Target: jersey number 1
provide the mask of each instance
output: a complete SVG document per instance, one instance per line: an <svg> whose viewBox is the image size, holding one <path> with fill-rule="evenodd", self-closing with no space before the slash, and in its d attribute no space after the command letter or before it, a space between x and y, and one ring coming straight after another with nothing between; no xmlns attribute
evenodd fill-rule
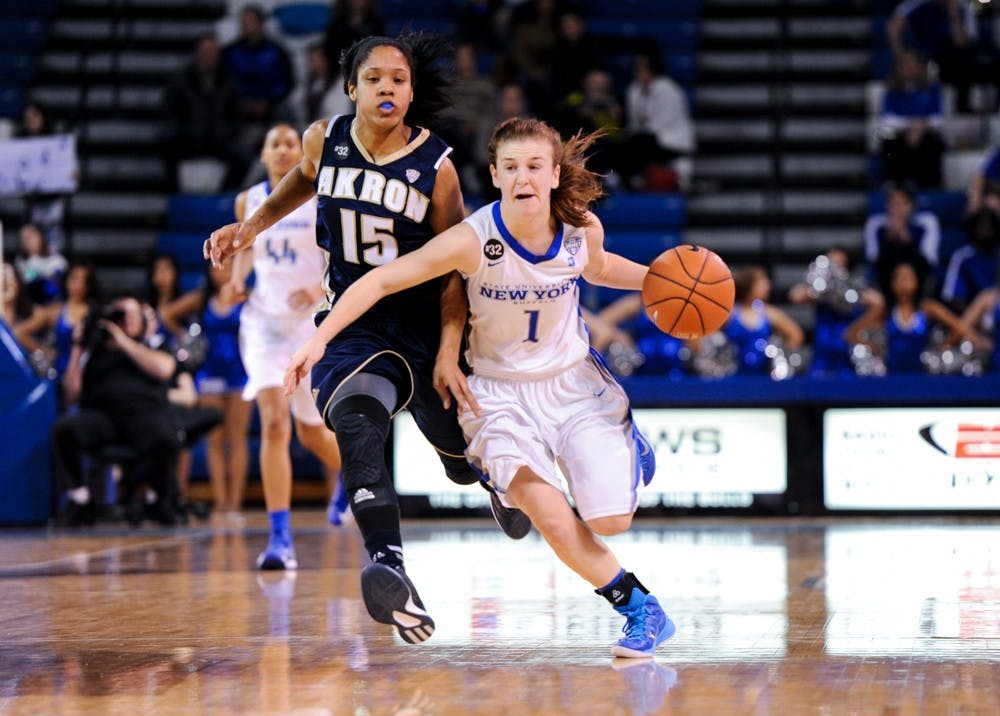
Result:
<svg viewBox="0 0 1000 716"><path fill-rule="evenodd" d="M340 212L344 260L350 263L376 266L392 262L398 255L398 244L392 232L394 227L393 219L365 214L360 215L360 243L358 235L358 220L356 211L342 208Z"/></svg>

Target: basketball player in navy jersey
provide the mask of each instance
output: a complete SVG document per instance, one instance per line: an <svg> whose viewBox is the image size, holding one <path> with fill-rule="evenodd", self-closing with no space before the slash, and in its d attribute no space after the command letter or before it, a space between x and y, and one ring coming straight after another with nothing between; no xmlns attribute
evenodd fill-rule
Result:
<svg viewBox="0 0 1000 716"><path fill-rule="evenodd" d="M436 36L409 33L398 38L372 37L359 41L341 58L346 93L356 102L357 114L314 122L304 133L304 158L246 221L218 229L205 244L205 256L217 264L252 245L257 235L312 196L318 197L317 241L330 254L327 281L330 303L375 266L390 263L462 220L464 209L457 173L448 155L452 149L423 126L448 104L441 64L448 47ZM329 345L312 375L313 397L328 426L336 432L342 455L342 479L372 563L362 571L362 591L367 609L376 621L394 625L404 640L414 643L426 640L435 627L403 568L398 501L385 460L385 448L391 417L405 406L438 453L449 478L462 485L480 482L463 455L466 445L447 386L457 385L458 360L467 312L460 276L454 274L443 281L434 279L375 305L363 318ZM531 528L522 512L505 507L491 490L491 504L498 522L510 537L522 538Z"/></svg>
<svg viewBox="0 0 1000 716"><path fill-rule="evenodd" d="M640 290L648 268L603 249L604 229L587 206L602 194L599 177L585 168L583 157L596 135L578 136L563 144L557 132L541 121L514 118L499 124L489 145L490 172L502 196L410 254L366 274L344 292L307 343L293 356L285 377L285 393L293 391L312 367L328 359L327 342L355 332L355 323L386 297L457 269L465 278L471 313L468 359L473 374L452 392L469 406L459 417L469 441L467 455L508 506L522 508L559 558L626 617L625 635L611 650L616 657L647 657L676 630L656 599L630 572L626 572L600 536L627 531L638 504L638 489L652 478L656 464L651 447L634 425L626 394L590 344L588 330L580 312L578 283L581 277L593 284L628 290ZM565 496L556 464L560 465L578 513L578 519Z"/></svg>

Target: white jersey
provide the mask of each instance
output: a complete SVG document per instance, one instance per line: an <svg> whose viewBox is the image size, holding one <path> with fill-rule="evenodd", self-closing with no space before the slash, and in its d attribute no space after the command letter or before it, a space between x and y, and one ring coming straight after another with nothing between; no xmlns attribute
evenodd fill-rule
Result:
<svg viewBox="0 0 1000 716"><path fill-rule="evenodd" d="M325 253L316 243L317 198L313 197L265 231L258 235L253 246L253 268L256 278L253 290L242 315L273 316L293 316L302 313L291 308L288 297L298 289L322 287L327 261ZM250 217L269 195L271 186L266 180L247 189L244 216Z"/></svg>
<svg viewBox="0 0 1000 716"><path fill-rule="evenodd" d="M584 229L564 225L557 233L548 251L540 256L533 255L514 238L503 224L498 201L477 211L465 220L474 230L483 249L478 270L466 277L470 308L470 334L467 358L474 374L505 379L532 380L555 375L583 361L590 351L589 335L580 311L578 280L589 259Z"/></svg>

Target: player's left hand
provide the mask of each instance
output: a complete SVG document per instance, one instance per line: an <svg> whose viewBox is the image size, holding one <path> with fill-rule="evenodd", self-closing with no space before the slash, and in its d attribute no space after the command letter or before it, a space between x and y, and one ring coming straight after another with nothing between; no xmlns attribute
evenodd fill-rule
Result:
<svg viewBox="0 0 1000 716"><path fill-rule="evenodd" d="M322 357L326 347L315 340L311 339L297 350L291 359L283 380L284 392L285 396L291 396L297 388L302 379L307 375L312 368Z"/></svg>
<svg viewBox="0 0 1000 716"><path fill-rule="evenodd" d="M450 408L452 396L454 396L459 414L470 411L476 416L480 416L480 406L471 392L466 377L456 361L438 358L435 363L433 371L433 386L441 398L445 410Z"/></svg>

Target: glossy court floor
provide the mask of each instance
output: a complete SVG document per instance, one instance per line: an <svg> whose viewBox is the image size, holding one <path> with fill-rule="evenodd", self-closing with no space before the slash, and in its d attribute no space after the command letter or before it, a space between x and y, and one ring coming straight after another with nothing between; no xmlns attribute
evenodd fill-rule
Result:
<svg viewBox="0 0 1000 716"><path fill-rule="evenodd" d="M438 626L430 642L408 645L368 618L358 594L362 551L354 526L338 531L326 525L320 512L297 512L294 521L300 567L297 575L259 574L250 567L266 538L263 514L251 514L248 528L233 530L198 525L174 530L100 528L83 531L0 531L0 714L296 714L345 716L451 714L1000 714L1000 520L798 520L780 519L640 520L630 534L610 540L622 559L663 600L679 629L676 637L660 648L655 661L613 661L607 653L622 624L610 607L556 560L536 534L512 543L487 520L405 523L408 568Z"/></svg>

